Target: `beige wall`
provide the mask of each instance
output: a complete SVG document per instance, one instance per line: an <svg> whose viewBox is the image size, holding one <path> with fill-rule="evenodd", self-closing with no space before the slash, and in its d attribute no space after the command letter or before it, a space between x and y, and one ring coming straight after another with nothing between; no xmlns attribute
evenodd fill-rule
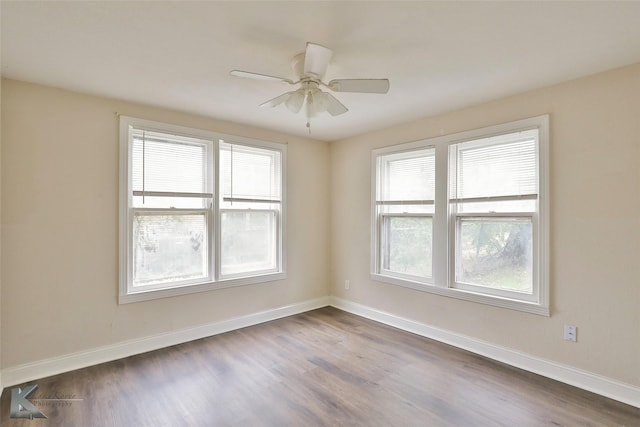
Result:
<svg viewBox="0 0 640 427"><path fill-rule="evenodd" d="M640 64L439 116L425 119L331 144L332 238L332 295L433 326L635 385L640 386L640 148ZM549 113L551 118L550 152L551 214L551 318L444 297L374 281L369 278L371 149L482 127ZM561 340L564 323L578 325L578 343L571 343ZM344 290L344 279L350 279L350 290Z"/></svg>
<svg viewBox="0 0 640 427"><path fill-rule="evenodd" d="M640 387L640 261L640 122L640 65L637 65L330 144L174 112L9 80L2 81L1 232L1 358L3 368L252 313L331 294L366 306L632 384ZM369 275L371 149L548 113L551 117L551 318L477 304L371 281ZM115 113L289 144L288 280L124 305L117 305L118 197L118 121ZM562 341L562 324L578 325L578 344ZM345 279L352 281L348 292L342 286Z"/></svg>
<svg viewBox="0 0 640 427"><path fill-rule="evenodd" d="M2 134L1 130L2 128L2 115L0 109L0 242L2 238L2 196L1 198L2 193L1 189L2 189ZM2 366L2 311L1 307L2 297L2 245L0 244L0 369ZM0 84L0 104L2 97L2 84ZM4 388L3 387L3 383L0 375L0 389Z"/></svg>
<svg viewBox="0 0 640 427"><path fill-rule="evenodd" d="M329 148L327 143L292 137L189 115L9 80L2 80L2 241L2 367L6 368L119 342L205 324L300 302L327 295L329 232ZM123 305L117 305L118 273L118 121L115 112L125 115L243 136L288 143L288 279L281 281Z"/></svg>

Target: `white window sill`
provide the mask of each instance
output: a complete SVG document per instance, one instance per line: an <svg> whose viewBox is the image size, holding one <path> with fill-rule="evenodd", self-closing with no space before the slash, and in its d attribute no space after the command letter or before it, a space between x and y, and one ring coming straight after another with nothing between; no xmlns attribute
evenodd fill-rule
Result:
<svg viewBox="0 0 640 427"><path fill-rule="evenodd" d="M186 285L162 289L143 289L125 294L121 294L119 298L119 304L123 304L132 303L156 299L190 294L232 287L262 283L286 279L286 273L281 272L279 273L267 274L238 278L195 284Z"/></svg>
<svg viewBox="0 0 640 427"><path fill-rule="evenodd" d="M400 279L379 274L371 273L371 279L376 281L405 287L420 291L453 298L510 309L540 315L550 317L550 310L548 305L483 294L459 289L444 287L407 280Z"/></svg>

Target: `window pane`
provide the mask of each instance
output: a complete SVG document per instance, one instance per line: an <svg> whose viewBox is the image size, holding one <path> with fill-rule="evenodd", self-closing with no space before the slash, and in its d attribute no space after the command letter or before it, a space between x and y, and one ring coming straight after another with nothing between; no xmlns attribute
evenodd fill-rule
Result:
<svg viewBox="0 0 640 427"><path fill-rule="evenodd" d="M207 257L207 238L206 215L202 214L165 214L159 215L135 214L133 221L133 286L155 285L173 282L205 280L208 276Z"/></svg>
<svg viewBox="0 0 640 427"><path fill-rule="evenodd" d="M456 282L476 285L490 288L521 292L532 294L533 289L532 270L532 224L530 218L518 219L458 218L458 242L456 272Z"/></svg>
<svg viewBox="0 0 640 427"><path fill-rule="evenodd" d="M220 143L221 188L223 197L256 199L279 200L281 196L281 174L280 155L278 151L253 147L249 147L232 144Z"/></svg>
<svg viewBox="0 0 640 427"><path fill-rule="evenodd" d="M383 261L383 268L393 272L423 277L432 277L432 218L424 216L385 216L383 226L385 237L382 253Z"/></svg>
<svg viewBox="0 0 640 427"><path fill-rule="evenodd" d="M451 188L452 192L451 197L459 199L470 198L537 194L538 190L537 181L537 130L520 132L451 145L452 157L457 163L457 167L451 167L455 174Z"/></svg>
<svg viewBox="0 0 640 427"><path fill-rule="evenodd" d="M131 155L132 179L132 191L151 191L174 192L207 193L207 149L209 141L200 140L148 131L135 130Z"/></svg>
<svg viewBox="0 0 640 427"><path fill-rule="evenodd" d="M244 210L232 211L221 211L221 275L227 275L272 270L276 268L276 212L272 211Z"/></svg>
<svg viewBox="0 0 640 427"><path fill-rule="evenodd" d="M381 157L381 179L379 191L379 200L434 200L435 186L435 165L434 150L429 149L412 152L391 154Z"/></svg>

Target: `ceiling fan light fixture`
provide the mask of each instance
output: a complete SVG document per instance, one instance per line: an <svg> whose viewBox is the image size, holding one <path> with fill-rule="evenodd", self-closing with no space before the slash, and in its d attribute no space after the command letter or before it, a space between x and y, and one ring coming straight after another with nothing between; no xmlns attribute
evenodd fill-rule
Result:
<svg viewBox="0 0 640 427"><path fill-rule="evenodd" d="M302 88L293 92L285 102L285 106L293 113L298 113L301 109L303 105L305 98L305 94Z"/></svg>
<svg viewBox="0 0 640 427"><path fill-rule="evenodd" d="M308 98L308 103L309 111L312 116L322 112L326 112L329 105L329 102L327 94L319 90L309 93Z"/></svg>
<svg viewBox="0 0 640 427"><path fill-rule="evenodd" d="M316 107L318 111L326 112L329 105L329 103L328 94L324 92L319 91L317 94L318 95L314 97L314 102L316 103L317 107Z"/></svg>

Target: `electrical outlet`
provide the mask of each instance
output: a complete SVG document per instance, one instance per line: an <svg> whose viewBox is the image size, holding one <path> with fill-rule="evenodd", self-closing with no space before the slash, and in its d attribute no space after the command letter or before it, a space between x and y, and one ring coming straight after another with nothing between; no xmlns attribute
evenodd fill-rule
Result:
<svg viewBox="0 0 640 427"><path fill-rule="evenodd" d="M565 340L573 342L577 342L577 327L573 325L566 325L565 323L564 328L564 340Z"/></svg>
<svg viewBox="0 0 640 427"><path fill-rule="evenodd" d="M345 290L349 290L350 288L350 280L345 280L344 285Z"/></svg>

